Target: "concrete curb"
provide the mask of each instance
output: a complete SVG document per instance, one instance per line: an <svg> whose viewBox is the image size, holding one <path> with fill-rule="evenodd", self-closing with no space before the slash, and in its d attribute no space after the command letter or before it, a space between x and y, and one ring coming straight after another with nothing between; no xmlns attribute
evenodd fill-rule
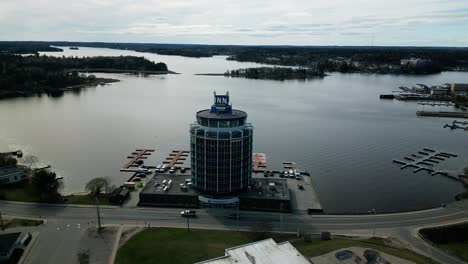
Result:
<svg viewBox="0 0 468 264"><path fill-rule="evenodd" d="M19 219L34 220L43 221L41 222L43 223L38 226L42 225L45 225L47 223L47 219L34 217L15 216L13 215L3 215L6 217L13 219Z"/></svg>
<svg viewBox="0 0 468 264"><path fill-rule="evenodd" d="M119 247L119 243L121 238L123 227L123 225L120 225L120 226L117 233L114 243L113 248L113 250L109 259L109 264L113 264L115 261L116 255Z"/></svg>
<svg viewBox="0 0 468 264"><path fill-rule="evenodd" d="M32 235L32 239L27 247L27 248L23 253L19 261L18 260L18 264L23 264L31 251L37 240L40 233L38 232L34 232L30 235Z"/></svg>
<svg viewBox="0 0 468 264"><path fill-rule="evenodd" d="M434 243L421 234L420 230L424 229L428 229L455 225L465 223L468 221L467 220L463 220L454 222L451 223L435 225L424 227L420 227L412 230L416 232L416 236L421 240L430 246L434 249L438 250L451 257L455 259L464 263L468 263L466 261L458 256L447 250L440 248Z"/></svg>
<svg viewBox="0 0 468 264"><path fill-rule="evenodd" d="M58 207L68 207L87 208L94 208L97 206L95 205L90 205L70 204L62 204L46 203L42 203L24 202L12 201L2 200L1 202L0 200L0 205L2 202L7 203L14 204L33 205L40 206L45 205L43 206ZM100 208L122 208L122 206L103 205L99 205ZM124 208L136 208L136 206L128 206Z"/></svg>

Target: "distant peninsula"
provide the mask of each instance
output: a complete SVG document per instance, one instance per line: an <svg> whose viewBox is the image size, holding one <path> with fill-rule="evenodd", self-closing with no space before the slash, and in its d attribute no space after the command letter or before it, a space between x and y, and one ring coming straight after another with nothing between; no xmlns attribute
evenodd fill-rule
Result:
<svg viewBox="0 0 468 264"><path fill-rule="evenodd" d="M155 63L142 57L127 56L111 57L87 57L83 58L71 57L62 57L40 56L38 55L26 56L4 53L0 55L0 98L7 98L45 93L50 94L58 93L69 90L76 90L85 87L119 81L120 80L105 78L97 78L93 75L86 75L81 72L107 72L130 73L157 74L162 74L173 73L168 70L166 63L161 62Z"/></svg>
<svg viewBox="0 0 468 264"><path fill-rule="evenodd" d="M302 68L280 67L258 67L256 68L252 68L238 69L225 72L223 76L232 77L238 77L252 79L257 79L280 80L278 81L287 80L303 80L317 78L322 78L327 75L321 70L314 68Z"/></svg>

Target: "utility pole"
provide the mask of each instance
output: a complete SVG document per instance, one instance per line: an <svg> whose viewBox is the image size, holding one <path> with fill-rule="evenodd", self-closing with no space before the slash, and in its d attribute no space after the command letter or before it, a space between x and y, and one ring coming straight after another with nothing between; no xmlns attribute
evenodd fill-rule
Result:
<svg viewBox="0 0 468 264"><path fill-rule="evenodd" d="M0 220L2 231L5 230L2 216L2 214L0 211Z"/></svg>
<svg viewBox="0 0 468 264"><path fill-rule="evenodd" d="M283 203L281 203L280 206L280 233L284 232L283 231L283 212L282 214L283 208Z"/></svg>
<svg viewBox="0 0 468 264"><path fill-rule="evenodd" d="M98 232L101 232L101 221L100 216L99 205L98 200L99 199L95 198L96 202L97 215L98 221Z"/></svg>

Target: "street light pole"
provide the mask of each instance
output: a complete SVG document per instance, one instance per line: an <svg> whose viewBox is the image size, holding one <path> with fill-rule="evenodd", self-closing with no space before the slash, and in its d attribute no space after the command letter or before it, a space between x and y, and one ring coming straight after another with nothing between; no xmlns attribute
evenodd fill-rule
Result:
<svg viewBox="0 0 468 264"><path fill-rule="evenodd" d="M240 205L239 204L239 200L237 203L237 227L238 231L240 227L239 226L239 220L240 216L239 213L239 209Z"/></svg>
<svg viewBox="0 0 468 264"><path fill-rule="evenodd" d="M284 232L283 231L283 212L282 214L283 208L283 203L281 203L280 206L280 233Z"/></svg>
<svg viewBox="0 0 468 264"><path fill-rule="evenodd" d="M369 210L368 213L376 215L376 211L373 207L373 209ZM374 221L373 236L374 237L375 237L376 229L376 224Z"/></svg>
<svg viewBox="0 0 468 264"><path fill-rule="evenodd" d="M96 204L97 213L98 223L98 232L102 231L101 230L101 221L100 216L99 205L98 200L99 199L95 198Z"/></svg>
<svg viewBox="0 0 468 264"><path fill-rule="evenodd" d="M2 216L2 214L0 211L0 220L2 231L5 230Z"/></svg>

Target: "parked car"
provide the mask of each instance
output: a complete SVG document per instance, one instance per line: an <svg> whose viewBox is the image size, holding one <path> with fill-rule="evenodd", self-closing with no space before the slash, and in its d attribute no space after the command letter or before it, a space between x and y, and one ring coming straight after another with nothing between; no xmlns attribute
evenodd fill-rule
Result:
<svg viewBox="0 0 468 264"><path fill-rule="evenodd" d="M181 216L184 217L196 217L196 211L192 210L184 210L181 212Z"/></svg>

